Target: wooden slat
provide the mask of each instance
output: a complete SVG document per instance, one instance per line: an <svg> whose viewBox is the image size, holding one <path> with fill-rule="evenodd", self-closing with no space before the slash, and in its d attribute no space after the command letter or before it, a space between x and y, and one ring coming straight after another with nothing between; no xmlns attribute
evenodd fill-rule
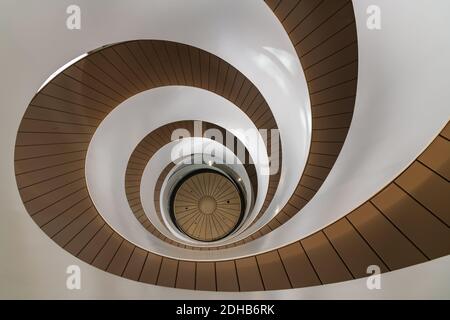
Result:
<svg viewBox="0 0 450 320"><path fill-rule="evenodd" d="M41 120L64 123L73 124L81 126L96 127L100 124L100 120L90 117L63 112L46 108L39 107L30 105L27 110L24 116L27 119Z"/></svg>
<svg viewBox="0 0 450 320"><path fill-rule="evenodd" d="M367 277L367 268L372 265L378 266L383 273L389 271L382 260L377 255L346 219L340 219L339 221L324 229L324 232L338 253L355 277Z"/></svg>
<svg viewBox="0 0 450 320"><path fill-rule="evenodd" d="M278 4L282 1L280 0L265 0L265 1L270 8L274 11L277 8Z"/></svg>
<svg viewBox="0 0 450 320"><path fill-rule="evenodd" d="M308 68L319 63L327 58L331 55L340 51L348 47L356 41L356 31L354 23L336 31L336 32L332 38L326 39L317 47L315 49L308 52L301 52L301 46L297 46L296 48L300 54L303 68ZM355 51L351 54L355 57Z"/></svg>
<svg viewBox="0 0 450 320"><path fill-rule="evenodd" d="M236 268L241 292L242 291L260 291L264 290L264 286L262 280L255 257L250 257L248 258L240 259L236 260Z"/></svg>
<svg viewBox="0 0 450 320"><path fill-rule="evenodd" d="M105 224L102 228L89 242L82 250L78 256L81 260L91 263L97 256L97 255L107 242L110 238L113 232L109 226Z"/></svg>
<svg viewBox="0 0 450 320"><path fill-rule="evenodd" d="M267 253L257 256L257 261L264 285L266 290L274 290L283 289L291 287L291 285L288 278L284 267L279 255L277 251L272 251Z"/></svg>
<svg viewBox="0 0 450 320"><path fill-rule="evenodd" d="M88 142L92 139L92 134L81 134L73 133L69 134L59 133L44 133L22 132L18 132L16 144L25 146L28 145L44 145L53 144L84 143Z"/></svg>
<svg viewBox="0 0 450 320"><path fill-rule="evenodd" d="M237 275L236 269L234 261L224 261L222 262L216 262L217 291L228 291L235 292L240 290Z"/></svg>
<svg viewBox="0 0 450 320"><path fill-rule="evenodd" d="M84 199L88 199L89 195L86 189L82 189L71 194L52 205L44 209L33 215L34 221L40 226L41 226L47 223L73 206Z"/></svg>
<svg viewBox="0 0 450 320"><path fill-rule="evenodd" d="M81 214L90 208L92 208L92 204L87 197L82 198L84 199L71 206L69 209L54 216L38 216L34 219L41 227L44 232L51 237L52 237L60 231L67 225Z"/></svg>
<svg viewBox="0 0 450 320"><path fill-rule="evenodd" d="M84 160L77 160L79 161L70 162L66 164L56 166L39 170L34 171L16 176L16 180L19 188L22 189L34 185L36 185L41 182L48 181L52 179L84 168Z"/></svg>
<svg viewBox="0 0 450 320"><path fill-rule="evenodd" d="M325 58L318 63L312 65L305 69L305 74L308 79L315 79L330 72L355 61L356 57L354 53L357 52L357 44L358 43L354 42L345 47L331 55ZM353 103L347 104L346 99L340 102L330 104L337 109L342 108L348 108L348 111L353 111ZM333 112L336 113L336 110Z"/></svg>
<svg viewBox="0 0 450 320"><path fill-rule="evenodd" d="M41 93L35 96L29 106L43 108L52 111L56 111L67 115L69 118L73 115L94 119L100 121L106 116L106 112L102 110L98 110L72 101L68 101L58 97L50 95L40 92Z"/></svg>
<svg viewBox="0 0 450 320"><path fill-rule="evenodd" d="M55 84L55 82L50 82L43 88L41 92L45 94L56 98L65 101L79 105L84 106L96 111L107 113L112 109L112 106L100 101L81 94L66 88L60 86ZM54 78L62 77L64 75L61 75Z"/></svg>
<svg viewBox="0 0 450 320"><path fill-rule="evenodd" d="M106 270L124 240L120 235L114 232L107 242L103 248L101 248L96 257L91 264L103 270Z"/></svg>
<svg viewBox="0 0 450 320"><path fill-rule="evenodd" d="M312 286L321 284L320 279L319 279L301 245L298 242L282 248L278 250L281 258L286 269L290 282L294 288Z"/></svg>
<svg viewBox="0 0 450 320"><path fill-rule="evenodd" d="M345 0L336 0L331 2L325 1L319 4L311 13L306 16L298 27L290 33L290 37L293 43L296 44L300 42L315 31L322 26L339 11L341 7L349 2Z"/></svg>
<svg viewBox="0 0 450 320"><path fill-rule="evenodd" d="M196 265L196 288L194 288L198 290L213 291L217 290L216 283L215 264L208 262L198 262Z"/></svg>
<svg viewBox="0 0 450 320"><path fill-rule="evenodd" d="M283 16L280 17L287 32L289 34L297 28L301 28L301 22L305 20L323 1L319 0L303 0L283 19ZM281 0L279 6L285 1ZM275 13L276 15L278 11L276 9Z"/></svg>
<svg viewBox="0 0 450 320"><path fill-rule="evenodd" d="M36 198L43 194L50 192L66 185L70 183L78 180L84 178L84 167L76 170L50 179L45 181L36 183L26 187L21 188L21 192L22 200L25 202Z"/></svg>
<svg viewBox="0 0 450 320"><path fill-rule="evenodd" d="M353 279L353 278L347 267L338 255L328 240L322 232L319 232L306 238L301 241L305 251L314 267L320 279L324 283L330 283L344 281Z"/></svg>
<svg viewBox="0 0 450 320"><path fill-rule="evenodd" d="M81 252L81 251L93 238L103 227L105 223L101 217L97 217L88 224L88 225L65 246L66 250L76 256Z"/></svg>
<svg viewBox="0 0 450 320"><path fill-rule="evenodd" d="M118 59L114 53L111 48L107 48L91 55L88 60L93 63L100 68L103 72L107 74L106 78L114 79L113 81L120 89L116 90L121 93L125 96L129 96L137 93L138 89L130 81L120 70L121 65L115 65ZM110 83L108 84L113 87L115 85Z"/></svg>
<svg viewBox="0 0 450 320"><path fill-rule="evenodd" d="M194 262L184 261L180 261L179 263L176 281L176 288L179 288L193 290L195 289L196 271L196 263Z"/></svg>
<svg viewBox="0 0 450 320"><path fill-rule="evenodd" d="M427 257L433 259L450 253L450 229L427 210L397 186L392 184L379 194L373 198L372 202L376 205L379 210L383 212L385 216L403 232L410 240L418 246Z"/></svg>
<svg viewBox="0 0 450 320"><path fill-rule="evenodd" d="M177 275L178 263L180 263L176 260L171 259L167 258L162 258L161 266L160 271L158 277L157 284L163 286L170 287L174 287L175 285Z"/></svg>
<svg viewBox="0 0 450 320"><path fill-rule="evenodd" d="M450 186L448 182L441 177L418 162L414 162L400 177L396 179L396 183L418 201L449 226L450 226L450 197L447 196L450 194Z"/></svg>
<svg viewBox="0 0 450 320"><path fill-rule="evenodd" d="M80 214L72 221L62 229L54 236L52 238L54 241L63 247L82 231L83 231L86 226L96 218L96 212L93 208L89 208L89 209L85 211Z"/></svg>
<svg viewBox="0 0 450 320"><path fill-rule="evenodd" d="M442 137L438 136L430 145L420 156L418 159L420 162L439 174L445 179L450 180L450 142Z"/></svg>
<svg viewBox="0 0 450 320"><path fill-rule="evenodd" d="M21 146L16 146L15 151L15 162L19 162L19 161L33 158L37 158L46 156L66 154L83 151L86 151L88 147L88 143L76 143L72 144L52 145Z"/></svg>
<svg viewBox="0 0 450 320"><path fill-rule="evenodd" d="M15 167L16 175L20 175L26 173L44 169L49 168L55 168L56 171L60 167L56 168L56 167L62 165L75 162L82 161L85 159L86 154L86 150L81 150L83 151L78 151L56 155L44 156L37 158L30 159L24 160L19 160L15 161Z"/></svg>
<svg viewBox="0 0 450 320"><path fill-rule="evenodd" d="M404 236L370 203L366 203L348 215L348 219L352 224L366 240L382 259L391 270L397 269L423 262L427 260L425 256Z"/></svg>
<svg viewBox="0 0 450 320"><path fill-rule="evenodd" d="M295 7L299 4L300 0L286 0L279 3L278 3L274 11L280 21L283 21L288 16L291 11L295 9Z"/></svg>
<svg viewBox="0 0 450 320"><path fill-rule="evenodd" d="M297 46L301 47L301 52L309 52L320 46L321 43L325 40L333 37L336 32L345 26L355 21L355 18L351 1L346 0L337 0L329 2L325 1L321 7L314 11L302 24L302 28L297 29L295 33L292 34L291 38L294 42L298 40L300 42L300 46L296 43Z"/></svg>
<svg viewBox="0 0 450 320"><path fill-rule="evenodd" d="M447 138L445 139L450 140L450 122L447 122L446 126L444 128L441 132L442 137Z"/></svg>
<svg viewBox="0 0 450 320"><path fill-rule="evenodd" d="M148 253L142 272L142 273L139 280L146 283L152 284L156 284L158 277L162 267L162 257L151 253Z"/></svg>
<svg viewBox="0 0 450 320"><path fill-rule="evenodd" d="M97 75L92 68L86 68L85 64L85 69L81 69L79 65L75 64L63 71L64 75L82 83L107 97L116 102L121 102L126 98L103 82L98 81ZM112 100L110 103L113 104Z"/></svg>
<svg viewBox="0 0 450 320"><path fill-rule="evenodd" d="M83 81L79 81L71 77L64 73L62 73L51 82L62 88L67 88L68 90L73 91L83 96L89 97L91 99L95 101L100 101L104 104L111 106L116 105L114 104L120 103L120 100L116 100L108 95L101 92L96 89L90 85L87 84Z"/></svg>
<svg viewBox="0 0 450 320"><path fill-rule="evenodd" d="M135 247L134 245L127 241L123 241L121 245L115 255L108 267L107 271L117 275L122 275Z"/></svg>
<svg viewBox="0 0 450 320"><path fill-rule="evenodd" d="M138 281L144 266L145 261L147 256L147 252L139 247L135 247L135 248L125 269L123 273L123 276L129 279L133 280Z"/></svg>
<svg viewBox="0 0 450 320"><path fill-rule="evenodd" d="M59 201L63 200L68 197L74 193L86 188L86 182L82 179L68 184L67 185L55 190L48 193L44 194L39 197L24 203L27 210L32 216L46 209L49 211L53 210Z"/></svg>

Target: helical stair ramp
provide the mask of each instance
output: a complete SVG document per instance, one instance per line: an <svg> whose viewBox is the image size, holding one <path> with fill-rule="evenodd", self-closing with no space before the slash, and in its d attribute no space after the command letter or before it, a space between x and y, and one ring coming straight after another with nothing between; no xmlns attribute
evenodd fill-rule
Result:
<svg viewBox="0 0 450 320"><path fill-rule="evenodd" d="M35 283L55 254L54 269L68 263L80 265L93 285L80 297L96 297L98 287L108 290L107 297L274 298L327 297L338 291L341 297L402 297L415 294L400 286L428 270L448 281L450 242L450 115L448 81L450 46L444 12L450 10L449 2L436 1L433 11L411 28L412 15L428 6L419 0L409 1L410 15L401 9L406 1L327 0L205 1L134 1L130 9L125 2L113 1L104 12L98 3L78 1L83 13L83 26L78 32L54 29L50 18L69 3L30 4L34 18L27 12L20 20L29 27L41 16L47 16L35 30L22 33L11 19L0 22L16 36L14 44L3 45L2 118L4 137L1 148L10 154L10 162L2 165L2 176L7 184L1 198L9 212L2 221L2 241L15 244L4 250L2 260L16 260L22 267L7 269L17 278ZM375 264L386 281L385 290L380 293L366 291L364 279ZM383 29L371 30L366 27L367 8L373 2L383 9ZM418 282L429 289L416 294L448 296L448 289L435 278ZM42 269L23 277L26 264L37 256ZM2 12L20 10L21 4L6 0ZM28 53L11 58L11 52L25 45ZM415 32L416 39L407 38L406 31ZM92 17L101 14L101 23ZM60 40L68 39L60 50ZM26 71L14 72L19 65Z"/></svg>

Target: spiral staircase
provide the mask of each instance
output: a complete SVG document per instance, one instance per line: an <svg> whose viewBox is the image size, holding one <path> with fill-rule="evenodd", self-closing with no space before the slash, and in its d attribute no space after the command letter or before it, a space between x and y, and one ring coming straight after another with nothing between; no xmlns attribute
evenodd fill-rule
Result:
<svg viewBox="0 0 450 320"><path fill-rule="evenodd" d="M130 298L450 298L450 259L450 134L449 79L450 30L445 14L450 8L448 1L435 1L432 6L424 1L276 0L257 1L155 0L130 2L109 1L107 6L99 2L79 1L82 14L82 29L73 31L59 26L69 1L29 3L8 0L1 4L1 29L7 40L1 44L2 153L1 288L1 297ZM80 265L84 290L70 292L64 287L67 265ZM375 2L382 9L382 29L367 29L367 7ZM375 265L381 273L382 289L367 290L366 279Z"/></svg>

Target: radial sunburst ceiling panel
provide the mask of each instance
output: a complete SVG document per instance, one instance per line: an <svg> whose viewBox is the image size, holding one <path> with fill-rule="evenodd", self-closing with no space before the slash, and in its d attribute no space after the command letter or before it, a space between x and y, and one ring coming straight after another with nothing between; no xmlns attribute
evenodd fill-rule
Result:
<svg viewBox="0 0 450 320"><path fill-rule="evenodd" d="M193 175L188 177L182 181L174 192L172 207L173 218L177 226L186 234L192 238L202 241L213 241L223 238L235 230L242 218L242 210L244 207L240 190L231 180L222 174L214 172L197 172Z"/></svg>

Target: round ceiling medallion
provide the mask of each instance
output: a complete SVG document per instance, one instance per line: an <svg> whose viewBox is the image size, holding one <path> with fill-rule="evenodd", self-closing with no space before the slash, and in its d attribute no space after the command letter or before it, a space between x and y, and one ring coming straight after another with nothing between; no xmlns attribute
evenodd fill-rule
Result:
<svg viewBox="0 0 450 320"><path fill-rule="evenodd" d="M190 175L185 178L178 184L173 193L171 207L171 212L174 222L180 230L190 237L200 241L213 241L221 239L225 237L235 230L241 221L244 207L243 200L241 192L235 183L223 174L210 170L204 170Z"/></svg>

